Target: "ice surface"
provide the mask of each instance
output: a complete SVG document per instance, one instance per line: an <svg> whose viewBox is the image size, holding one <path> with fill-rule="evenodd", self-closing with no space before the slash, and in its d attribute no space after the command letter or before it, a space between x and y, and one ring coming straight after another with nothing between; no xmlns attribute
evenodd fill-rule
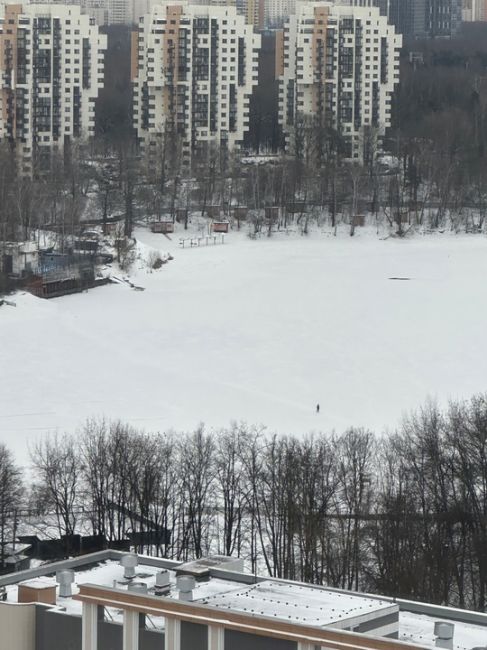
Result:
<svg viewBox="0 0 487 650"><path fill-rule="evenodd" d="M0 309L0 441L10 444L24 464L28 462L27 446L47 431L75 431L90 415L118 418L149 430L192 429L202 422L211 427L228 426L232 420L266 424L270 429L299 435L317 429L341 431L352 424L380 430L396 425L403 411L420 406L429 395L441 399L465 397L486 389L487 239L482 236L443 235L384 241L358 230L356 237L280 235L251 242L244 234L230 234L223 246L180 250L176 241L138 229L135 234L144 245L171 252L175 259L153 273L137 269L132 279L147 290L138 293L122 283L46 302L26 294L16 296L17 307ZM390 277L409 277L410 281L392 281Z"/></svg>

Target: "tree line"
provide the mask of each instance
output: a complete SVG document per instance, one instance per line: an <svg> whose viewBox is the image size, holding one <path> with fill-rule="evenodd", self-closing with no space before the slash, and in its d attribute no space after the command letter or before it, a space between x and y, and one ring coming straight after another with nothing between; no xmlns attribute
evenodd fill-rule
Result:
<svg viewBox="0 0 487 650"><path fill-rule="evenodd" d="M21 474L5 444L0 450L0 549L11 540L24 508L60 535L70 535L81 529L104 535L110 543L123 538L129 532L166 527L172 534L157 543L140 544L135 549L182 561L216 552L244 557L251 571L341 588L359 590L480 610L486 609L487 567L487 394L462 402L452 402L444 411L431 402L404 418L398 430L387 435L377 435L362 428L351 428L342 433L321 433L302 437L274 434L246 424L236 424L214 432L201 427L190 433L169 432L150 434L118 421L88 420L75 435L54 435L43 438L31 449L33 488L22 487Z"/></svg>

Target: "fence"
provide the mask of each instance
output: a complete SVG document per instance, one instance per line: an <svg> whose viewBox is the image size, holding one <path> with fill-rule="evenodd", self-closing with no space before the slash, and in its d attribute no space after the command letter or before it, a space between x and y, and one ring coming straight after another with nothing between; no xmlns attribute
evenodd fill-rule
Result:
<svg viewBox="0 0 487 650"><path fill-rule="evenodd" d="M219 235L185 238L181 238L179 241L180 246L183 248L190 248L206 246L224 244L224 234L219 234Z"/></svg>

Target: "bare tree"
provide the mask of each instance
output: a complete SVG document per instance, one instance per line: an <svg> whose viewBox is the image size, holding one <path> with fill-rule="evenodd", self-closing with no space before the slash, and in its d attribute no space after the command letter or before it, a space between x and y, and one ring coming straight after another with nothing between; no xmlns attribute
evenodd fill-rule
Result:
<svg viewBox="0 0 487 650"><path fill-rule="evenodd" d="M0 571L5 568L6 552L6 546L11 543L15 548L16 536L16 531L19 515L19 510L22 504L23 496L23 492L22 475L20 469L15 465L12 452L4 445L0 443Z"/></svg>
<svg viewBox="0 0 487 650"><path fill-rule="evenodd" d="M76 531L78 513L77 508L81 496L80 491L80 480L81 468L76 439L66 434L60 436L56 434L44 438L36 444L30 454L33 467L41 488L45 493L54 511L59 535L66 537L66 545L65 552L69 554L69 536L73 535Z"/></svg>

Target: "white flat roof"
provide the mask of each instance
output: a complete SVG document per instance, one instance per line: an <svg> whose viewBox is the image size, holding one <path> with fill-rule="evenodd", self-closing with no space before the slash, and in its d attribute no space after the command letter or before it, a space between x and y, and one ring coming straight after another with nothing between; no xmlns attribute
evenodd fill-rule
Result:
<svg viewBox="0 0 487 650"><path fill-rule="evenodd" d="M341 621L369 614L380 616L383 609L385 614L392 605L391 601L297 583L269 580L250 585L234 580L229 580L212 577L209 581L196 583L193 593L194 602L224 609L269 617L287 621L321 627L331 625L339 626ZM487 626L472 624L429 615L423 615L401 610L399 616L399 639L431 648L435 647L434 622L439 621L453 622L455 626L453 650L470 650L477 646L487 646ZM107 587L126 589L129 583L123 578L124 570L117 560L108 560L83 568L75 569L75 583L73 587L73 594L78 592L77 585L89 583ZM141 563L135 568L136 576L133 581L146 583L150 594L155 585L155 577L161 568ZM57 596L57 605L65 609L67 613L81 615L82 602ZM54 586L55 578L47 576L25 581L23 584ZM180 596L176 588L176 573L169 570L171 591L168 596L175 599ZM17 602L17 584L11 584L6 587L8 602ZM119 610L111 610L112 621L121 622L123 616ZM153 622L155 629L164 629L164 619L154 618ZM46 574L53 570L51 565L45 565Z"/></svg>
<svg viewBox="0 0 487 650"><path fill-rule="evenodd" d="M453 646L454 650L472 650L472 648L487 645L487 627L463 622L454 621L443 618L422 615L404 611L400 611L399 620L399 640L416 643L419 645L435 647L434 624L437 620L455 624L454 631Z"/></svg>
<svg viewBox="0 0 487 650"><path fill-rule="evenodd" d="M332 591L318 587L269 581L248 585L238 581L226 580L212 577L209 581L196 582L193 592L193 602L234 611L276 618L282 620L318 626L327 626L351 618L391 607L390 602L368 597ZM72 591L77 594L77 585L89 583L112 588L127 589L128 583L124 578L124 569L117 561L107 560L89 568L75 570L75 581ZM136 576L133 581L147 584L150 594L155 585L155 576L162 569L141 563L135 568ZM81 602L58 597L57 604L66 608L69 613L81 613ZM171 591L167 597L178 599L179 593L176 587L176 573L169 570ZM13 584L7 587L8 601L17 601L17 588ZM44 582L55 584L54 578L40 578ZM48 564L45 572L49 571Z"/></svg>
<svg viewBox="0 0 487 650"><path fill-rule="evenodd" d="M272 581L265 581L252 585L240 585L231 591L223 593L215 586L216 593L205 596L200 596L199 590L195 590L195 596L201 602L215 607L276 618L299 623L317 626L324 626L331 625L340 621L384 609L391 608L391 602L350 594L346 594L311 586L276 582ZM219 582L212 579L208 586L213 582Z"/></svg>

